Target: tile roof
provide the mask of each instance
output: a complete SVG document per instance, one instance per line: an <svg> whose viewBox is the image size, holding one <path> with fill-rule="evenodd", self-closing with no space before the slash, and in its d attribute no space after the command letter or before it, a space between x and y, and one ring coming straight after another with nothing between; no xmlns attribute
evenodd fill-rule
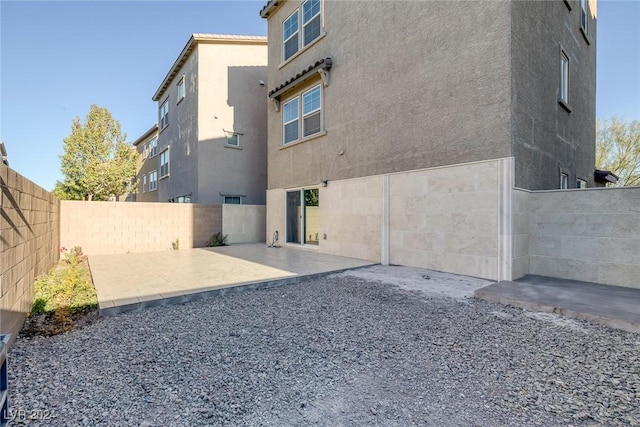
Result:
<svg viewBox="0 0 640 427"><path fill-rule="evenodd" d="M259 15L263 18L267 18L272 10L279 5L279 0L269 0L261 10Z"/></svg>
<svg viewBox="0 0 640 427"><path fill-rule="evenodd" d="M313 64L304 69L293 77L284 82L269 92L269 97L274 98L278 97L281 93L290 88L295 86L296 84L304 81L312 75L311 72L322 69L327 70L331 69L333 63L331 58L324 58L317 61Z"/></svg>

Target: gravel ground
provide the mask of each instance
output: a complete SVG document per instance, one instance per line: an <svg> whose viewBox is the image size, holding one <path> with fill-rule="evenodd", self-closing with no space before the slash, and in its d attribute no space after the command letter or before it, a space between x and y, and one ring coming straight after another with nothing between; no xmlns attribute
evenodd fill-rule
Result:
<svg viewBox="0 0 640 427"><path fill-rule="evenodd" d="M541 315L460 296L452 297L423 290L343 274L302 284L236 294L178 306L160 307L103 319L79 331L49 338L18 338L10 352L11 409L19 426L25 416L32 415L31 425L64 426L87 425L115 426L298 425L398 425L509 426L538 425L640 425L640 335L549 315Z"/></svg>

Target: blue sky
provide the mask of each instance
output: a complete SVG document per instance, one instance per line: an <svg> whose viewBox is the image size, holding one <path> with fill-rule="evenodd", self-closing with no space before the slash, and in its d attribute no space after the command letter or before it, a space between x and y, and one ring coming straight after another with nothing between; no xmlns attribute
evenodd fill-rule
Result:
<svg viewBox="0 0 640 427"><path fill-rule="evenodd" d="M266 35L266 22L257 14L266 1L204 1L188 2L150 1L132 2L118 1L100 2L90 1L56 2L11 1L1 0L0 8L0 137L5 143L12 168L47 189L52 189L56 180L61 178L59 170L59 156L62 152L62 140L69 135L73 118L78 116L84 119L92 103L108 108L132 141L149 129L157 121L157 105L150 99L192 33L208 33ZM598 6L597 117L607 117L616 114L640 121L640 1L600 0Z"/></svg>

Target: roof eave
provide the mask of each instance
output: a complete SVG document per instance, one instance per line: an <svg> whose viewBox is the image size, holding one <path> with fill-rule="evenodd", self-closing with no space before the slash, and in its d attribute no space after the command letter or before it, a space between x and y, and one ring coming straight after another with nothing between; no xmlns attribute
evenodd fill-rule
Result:
<svg viewBox="0 0 640 427"><path fill-rule="evenodd" d="M269 0L266 5L262 8L260 12L260 16L265 19L269 17L269 14L275 10L281 3L281 2L285 0Z"/></svg>
<svg viewBox="0 0 640 427"><path fill-rule="evenodd" d="M156 124L152 127L136 140L131 145L136 146L144 140L146 139L153 134L158 131L158 125Z"/></svg>

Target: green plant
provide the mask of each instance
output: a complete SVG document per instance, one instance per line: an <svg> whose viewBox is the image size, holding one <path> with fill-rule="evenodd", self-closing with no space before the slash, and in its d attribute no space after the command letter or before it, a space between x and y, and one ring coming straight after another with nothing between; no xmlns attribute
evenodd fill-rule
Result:
<svg viewBox="0 0 640 427"><path fill-rule="evenodd" d="M177 238L175 242L172 242L172 249L175 250L179 250L179 239Z"/></svg>
<svg viewBox="0 0 640 427"><path fill-rule="evenodd" d="M222 246L226 246L228 245L227 241L228 237L228 235L224 235L220 232L219 232L215 234L214 234L209 242L209 246L212 247Z"/></svg>
<svg viewBox="0 0 640 427"><path fill-rule="evenodd" d="M82 261L82 252L80 247L76 247L65 253L65 260L47 274L36 278L34 288L35 294L30 316L46 315L53 319L53 324L50 332L55 334L67 331L73 328L73 314L95 308L98 304L96 292L92 282L87 263Z"/></svg>
<svg viewBox="0 0 640 427"><path fill-rule="evenodd" d="M71 249L67 251L66 247L61 248L61 253L62 251L66 263L72 265L76 265L80 262L83 255L82 248L81 246L76 246Z"/></svg>

